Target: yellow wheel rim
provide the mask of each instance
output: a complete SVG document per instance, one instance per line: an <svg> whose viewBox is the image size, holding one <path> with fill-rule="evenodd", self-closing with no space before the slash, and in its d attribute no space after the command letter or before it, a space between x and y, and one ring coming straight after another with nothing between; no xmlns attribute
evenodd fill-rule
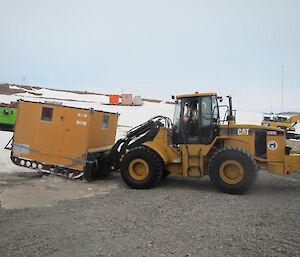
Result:
<svg viewBox="0 0 300 257"><path fill-rule="evenodd" d="M228 160L223 163L222 164L219 171L221 179L228 184L236 184L240 182L241 182L244 177L244 173L245 173L243 166L238 162L233 160Z"/></svg>
<svg viewBox="0 0 300 257"><path fill-rule="evenodd" d="M135 180L142 180L146 178L149 174L149 166L147 162L145 160L141 159L135 159L131 161L128 168L130 176Z"/></svg>

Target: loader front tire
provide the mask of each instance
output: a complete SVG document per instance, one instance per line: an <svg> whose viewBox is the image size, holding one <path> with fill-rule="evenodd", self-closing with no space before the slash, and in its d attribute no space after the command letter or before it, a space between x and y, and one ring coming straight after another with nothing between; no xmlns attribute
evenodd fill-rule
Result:
<svg viewBox="0 0 300 257"><path fill-rule="evenodd" d="M251 156L251 155L244 150L237 148L232 147L228 147L220 150L215 153L212 157L209 164L208 169L209 176L212 183L216 188L222 192L230 194L242 194L246 192L251 186L254 182L256 178L257 174L257 168L255 160Z"/></svg>
<svg viewBox="0 0 300 257"><path fill-rule="evenodd" d="M159 155L155 152L147 147L143 146L139 146L130 150L123 158L120 165L121 174L122 178L127 185L132 188L137 189L143 189L152 188L156 186L160 180L163 172L163 163Z"/></svg>
<svg viewBox="0 0 300 257"><path fill-rule="evenodd" d="M163 180L167 178L170 174L170 171L169 171L165 169L163 169L163 174L162 172L161 180Z"/></svg>

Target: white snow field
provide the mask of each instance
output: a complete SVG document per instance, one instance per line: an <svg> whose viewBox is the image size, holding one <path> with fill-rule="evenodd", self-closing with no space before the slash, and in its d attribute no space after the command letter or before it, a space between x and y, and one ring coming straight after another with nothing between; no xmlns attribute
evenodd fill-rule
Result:
<svg viewBox="0 0 300 257"><path fill-rule="evenodd" d="M0 102L10 103L12 101L16 101L20 99L39 102L50 101L56 101L64 103L62 105L85 108L93 108L96 110L100 110L119 113L118 127L117 131L116 140L125 136L127 131L131 128L140 124L157 115L162 115L173 119L174 104L167 104L164 100L159 103L144 101L143 106L122 106L106 105L109 101L109 97L104 95L86 94L81 94L45 89L34 89L28 91L36 94L34 95L27 92L11 95L0 95ZM0 131L0 163L1 167L0 172L4 172L9 173L21 171L29 171L31 170L14 165L9 158L10 154L10 150L4 150L4 147L14 133L9 132L4 132ZM248 112L237 111L237 122L245 124L260 124L262 113ZM11 88L17 88L15 85Z"/></svg>

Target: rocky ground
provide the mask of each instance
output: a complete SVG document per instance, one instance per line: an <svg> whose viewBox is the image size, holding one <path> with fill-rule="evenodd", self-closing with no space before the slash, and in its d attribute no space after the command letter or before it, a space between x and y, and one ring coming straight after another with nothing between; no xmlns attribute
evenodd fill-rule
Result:
<svg viewBox="0 0 300 257"><path fill-rule="evenodd" d="M246 195L237 196L220 193L215 190L207 178L201 179L182 178L171 176L161 183L157 188L149 190L133 190L126 188L118 174L112 174L107 180L90 183L68 180L51 176L46 177L35 173L0 174L0 229L0 256L162 256L300 256L300 173L282 177L260 172L257 182Z"/></svg>

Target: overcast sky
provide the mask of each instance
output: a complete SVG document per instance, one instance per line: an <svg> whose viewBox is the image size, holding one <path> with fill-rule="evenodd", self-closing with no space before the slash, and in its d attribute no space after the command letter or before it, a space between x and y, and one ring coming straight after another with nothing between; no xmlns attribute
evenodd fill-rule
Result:
<svg viewBox="0 0 300 257"><path fill-rule="evenodd" d="M231 94L239 108L244 109L255 108L263 111L280 110L281 104L281 69L284 64L284 109L300 109L300 0L159 0L96 0L92 1L60 0L0 0L0 82L8 82L30 84L58 88L90 90L105 93L128 93L139 94L145 97L155 97L166 100L173 94L209 91L215 91L224 95Z"/></svg>

